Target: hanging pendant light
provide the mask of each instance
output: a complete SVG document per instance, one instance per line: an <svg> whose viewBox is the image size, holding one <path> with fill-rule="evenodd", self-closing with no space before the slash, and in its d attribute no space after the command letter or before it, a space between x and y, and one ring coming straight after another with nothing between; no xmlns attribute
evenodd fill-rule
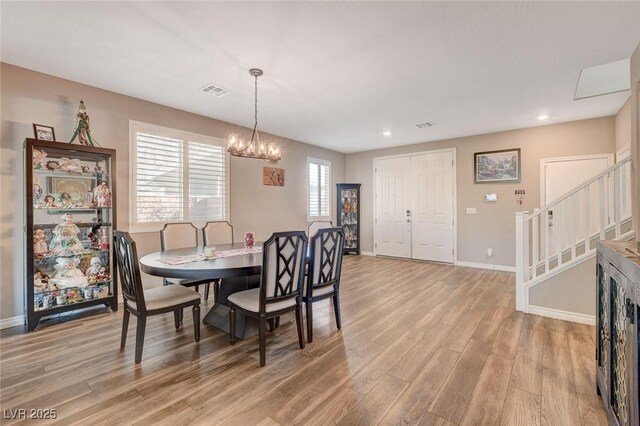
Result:
<svg viewBox="0 0 640 426"><path fill-rule="evenodd" d="M246 158L261 159L270 164L276 164L281 159L279 146L273 143L266 144L260 140L259 132L257 128L258 118L258 86L257 81L258 77L263 75L263 70L254 68L249 70L249 74L253 76L255 80L254 101L254 124L252 136L250 141L245 141L233 134L229 136L227 153L228 152L233 156Z"/></svg>

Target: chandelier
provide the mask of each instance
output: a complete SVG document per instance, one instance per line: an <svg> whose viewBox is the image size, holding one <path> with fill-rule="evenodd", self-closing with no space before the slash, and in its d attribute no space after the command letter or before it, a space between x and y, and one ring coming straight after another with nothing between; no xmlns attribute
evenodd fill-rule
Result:
<svg viewBox="0 0 640 426"><path fill-rule="evenodd" d="M229 136L227 152L233 156L246 158L261 159L270 164L276 164L281 159L280 152L280 148L274 143L266 144L260 141L260 136L257 128L258 118L258 85L257 81L258 77L263 75L263 70L255 68L249 70L249 74L253 76L255 80L254 101L254 123L253 132L250 141L245 141L233 133Z"/></svg>

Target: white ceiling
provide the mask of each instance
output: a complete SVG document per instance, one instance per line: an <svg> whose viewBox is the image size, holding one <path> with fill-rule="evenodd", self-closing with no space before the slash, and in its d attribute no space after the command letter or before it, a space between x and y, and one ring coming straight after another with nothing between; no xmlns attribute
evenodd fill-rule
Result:
<svg viewBox="0 0 640 426"><path fill-rule="evenodd" d="M253 126L253 81L247 69L260 66L266 74L259 81L259 127L264 131L346 153L538 125L537 116L544 113L552 117L544 124L615 114L630 94L626 92L577 101L572 101L580 69L629 57L640 40L640 2L615 3L611 2L276 2L1 2L1 60L8 63L237 124ZM212 82L231 91L220 99L200 92L199 88ZM415 125L432 120L437 126L419 130ZM391 138L381 135L386 130L393 132Z"/></svg>

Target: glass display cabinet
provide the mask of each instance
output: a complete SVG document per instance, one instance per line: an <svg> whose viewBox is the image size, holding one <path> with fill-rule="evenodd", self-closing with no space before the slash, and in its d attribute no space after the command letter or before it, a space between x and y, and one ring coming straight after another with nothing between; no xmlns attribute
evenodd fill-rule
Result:
<svg viewBox="0 0 640 426"><path fill-rule="evenodd" d="M73 310L102 304L117 311L117 296L116 273L111 251L113 228L116 222L115 175L115 150L110 149L31 139L27 139L24 144L26 205L25 212L25 309L27 316L27 329L33 332L42 318Z"/></svg>
<svg viewBox="0 0 640 426"><path fill-rule="evenodd" d="M337 184L337 225L343 227L345 236L344 253L349 254L349 253L360 254L361 249L360 238L360 190L361 184L348 183Z"/></svg>
<svg viewBox="0 0 640 426"><path fill-rule="evenodd" d="M639 425L640 407L640 397L638 391L638 382L640 374L640 365L638 361L638 352L640 341L638 322L639 307L637 302L640 294L640 258L632 255L627 249L636 243L598 241L596 271L596 390L601 397L611 425L618 426Z"/></svg>

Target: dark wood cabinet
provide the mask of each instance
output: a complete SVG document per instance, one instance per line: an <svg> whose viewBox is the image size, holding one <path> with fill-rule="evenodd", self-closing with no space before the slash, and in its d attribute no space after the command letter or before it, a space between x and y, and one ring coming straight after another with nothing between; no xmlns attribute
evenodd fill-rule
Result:
<svg viewBox="0 0 640 426"><path fill-rule="evenodd" d="M25 310L28 331L34 331L41 319L69 311L97 305L105 305L117 311L117 293L116 270L112 254L113 231L116 221L115 150L110 149L31 139L27 139L24 144L26 205L24 222L25 240Z"/></svg>
<svg viewBox="0 0 640 426"><path fill-rule="evenodd" d="M640 404L638 390L638 381L640 366L638 362L638 353L639 335L638 320L640 293L640 259L625 249L634 245L630 243L599 242L597 258L596 301L596 324L597 328L596 349L596 388L601 396L611 424L618 426L637 425L639 420Z"/></svg>
<svg viewBox="0 0 640 426"><path fill-rule="evenodd" d="M345 238L344 253L360 254L361 249L360 232L360 210L361 206L360 199L360 190L361 184L353 183L341 183L337 185L337 226L344 227Z"/></svg>

